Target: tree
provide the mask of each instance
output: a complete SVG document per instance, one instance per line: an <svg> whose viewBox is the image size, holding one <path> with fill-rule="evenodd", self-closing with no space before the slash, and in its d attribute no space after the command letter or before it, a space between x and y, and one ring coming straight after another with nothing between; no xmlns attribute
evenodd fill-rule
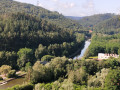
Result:
<svg viewBox="0 0 120 90"><path fill-rule="evenodd" d="M51 66L50 66L54 74L54 78L55 80L59 78L60 77L64 77L66 75L67 71L66 67L67 69L67 66L68 62L69 63L68 59L65 57L57 57L53 59L52 60L50 63Z"/></svg>
<svg viewBox="0 0 120 90"><path fill-rule="evenodd" d="M35 56L37 59L41 59L43 55L44 56L46 53L46 47L44 47L41 43L38 48L38 50L37 48L35 52Z"/></svg>
<svg viewBox="0 0 120 90"><path fill-rule="evenodd" d="M86 71L82 68L79 69L75 71L70 71L68 75L68 80L74 83L79 84L81 85L86 84L87 80L87 75Z"/></svg>
<svg viewBox="0 0 120 90"><path fill-rule="evenodd" d="M8 73L11 69L13 67L6 65L2 65L0 68L0 74L5 74L5 77L7 73L8 75Z"/></svg>
<svg viewBox="0 0 120 90"><path fill-rule="evenodd" d="M41 60L42 61L49 61L47 62L52 61L50 60L56 57L50 55L46 55L42 57Z"/></svg>
<svg viewBox="0 0 120 90"><path fill-rule="evenodd" d="M20 68L25 66L26 63L29 62L33 63L34 55L33 50L28 48L23 48L19 50L17 54L18 54L18 57L17 64Z"/></svg>
<svg viewBox="0 0 120 90"><path fill-rule="evenodd" d="M40 64L40 61L38 61L34 64L33 69L31 81L35 83L42 82L40 83L45 82L52 81L53 79L53 74L52 70L48 67L43 66L45 65Z"/></svg>
<svg viewBox="0 0 120 90"><path fill-rule="evenodd" d="M105 88L108 90L120 90L120 69L118 68L116 69L110 70L110 71L106 77L105 82Z"/></svg>
<svg viewBox="0 0 120 90"><path fill-rule="evenodd" d="M120 55L120 49L119 47L118 51L119 57Z"/></svg>

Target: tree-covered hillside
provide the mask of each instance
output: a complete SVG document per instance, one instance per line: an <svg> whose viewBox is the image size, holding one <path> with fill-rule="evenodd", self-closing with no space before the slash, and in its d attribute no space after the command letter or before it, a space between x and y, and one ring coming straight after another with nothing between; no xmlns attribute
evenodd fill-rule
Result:
<svg viewBox="0 0 120 90"><path fill-rule="evenodd" d="M69 28L73 30L83 30L82 26L75 21L65 18L65 17L57 12L52 12L41 7L32 5L31 4L27 4L18 2L11 0L0 0L0 14L7 13L13 13L20 12L24 13L22 12L32 15L42 18L43 18L50 21L51 22L55 24L60 26L61 27L65 28Z"/></svg>
<svg viewBox="0 0 120 90"><path fill-rule="evenodd" d="M108 13L106 14L99 14L91 16L84 17L78 21L80 24L86 27L91 27L102 21L112 18L112 17L116 15Z"/></svg>
<svg viewBox="0 0 120 90"><path fill-rule="evenodd" d="M112 18L105 21L101 22L94 26L94 30L97 32L108 34L110 34L119 33L120 31L120 16L116 16Z"/></svg>
<svg viewBox="0 0 120 90"><path fill-rule="evenodd" d="M13 68L16 64L17 60L16 51L17 53L20 49L20 54L23 53L22 55L22 59L24 63L21 65L24 65L29 61L33 64L34 63L33 60L34 59L35 60L40 59L45 55L62 56L66 56L68 57L75 52L76 52L76 50L81 47L84 41L84 34L76 33L72 33L74 32L64 28L61 28L53 24L48 21L38 18L32 16L24 13L18 13L16 14L12 14L6 15L8 14L0 15L0 55L0 62L1 60L0 66L4 64L11 65ZM24 56L28 51L30 55L28 55ZM31 58L30 57L31 55L33 57ZM32 61L30 61L31 59L32 59Z"/></svg>

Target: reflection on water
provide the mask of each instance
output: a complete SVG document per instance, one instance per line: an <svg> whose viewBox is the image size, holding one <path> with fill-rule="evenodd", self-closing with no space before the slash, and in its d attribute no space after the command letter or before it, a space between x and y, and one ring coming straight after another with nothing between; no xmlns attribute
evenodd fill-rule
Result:
<svg viewBox="0 0 120 90"><path fill-rule="evenodd" d="M76 56L72 59L79 59L84 56L85 53L91 42L90 42L88 39L85 43L84 47L79 55Z"/></svg>
<svg viewBox="0 0 120 90"><path fill-rule="evenodd" d="M0 86L0 90L3 89L7 89L8 87L12 87L12 86L20 84L18 85L20 85L24 83L25 82L25 78L23 77L24 78L19 78L11 81L4 85Z"/></svg>

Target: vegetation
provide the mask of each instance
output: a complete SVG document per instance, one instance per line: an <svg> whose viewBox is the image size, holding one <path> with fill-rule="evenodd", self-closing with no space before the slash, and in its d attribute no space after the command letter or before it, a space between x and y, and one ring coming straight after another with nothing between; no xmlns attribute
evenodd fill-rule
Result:
<svg viewBox="0 0 120 90"><path fill-rule="evenodd" d="M82 30L83 32L83 27L78 23L77 22L66 18L62 15L55 11L56 12L52 12L43 8L39 6L36 6L29 4L22 3L11 0L0 0L0 5L1 9L0 10L0 14L13 13L19 13L17 12L23 13L23 12L31 15L36 16L40 18L42 18L52 23L57 25L58 26L65 28L69 28L71 30L77 31Z"/></svg>
<svg viewBox="0 0 120 90"><path fill-rule="evenodd" d="M110 34L110 35L120 33L120 17L119 19L120 16L114 16L114 17L107 20L99 23L97 25L96 24L94 28L95 32L101 33Z"/></svg>
<svg viewBox="0 0 120 90"><path fill-rule="evenodd" d="M3 80L2 76L1 78L0 76L0 81Z"/></svg>
<svg viewBox="0 0 120 90"><path fill-rule="evenodd" d="M5 77L12 78L16 76L16 70L23 70L26 74L25 78L27 82L22 85L17 85L7 89L8 90L67 90L120 90L120 58L110 58L106 60L97 61L97 53L107 53L120 54L120 36L119 31L120 23L119 16L115 16L114 14L104 14L96 15L88 17L85 17L77 21L71 20L56 12L52 12L45 9L41 7L35 6L33 5L20 3L12 0L0 0L0 31L0 75ZM88 32L89 29L93 30L91 45L89 47L86 53L85 58L78 60L74 60L68 58L79 49L84 43L86 35L92 36ZM0 77L0 80L3 80L5 78ZM84 28L78 23L80 23L84 26ZM73 18L72 16L68 18Z"/></svg>
<svg viewBox="0 0 120 90"><path fill-rule="evenodd" d="M0 75L3 75L8 77L9 78L15 77L16 75L16 70L12 70L12 67L7 65L2 65L0 68Z"/></svg>
<svg viewBox="0 0 120 90"><path fill-rule="evenodd" d="M26 84L24 85L17 85L11 88L6 89L8 90L33 90L33 84Z"/></svg>
<svg viewBox="0 0 120 90"><path fill-rule="evenodd" d="M93 56L97 56L99 52L100 53L110 53L111 55L111 53L115 54L119 54L120 44L119 40L120 42L120 34L109 35L101 34L94 34L92 38L91 46L90 44L87 54L86 52L86 57Z"/></svg>
<svg viewBox="0 0 120 90"><path fill-rule="evenodd" d="M31 75L31 80L35 85L35 90L40 90L44 89L51 90L57 89L55 90L64 89L74 90L79 89L86 89L90 90L94 89L94 90L98 89L103 89L118 90L119 88L119 74L120 60L118 59L112 59L99 61L87 60L79 60L69 61L67 58L63 57L57 57L53 59L48 63L44 65L40 64L40 62L38 61L34 64L33 69L33 71ZM112 81L113 83L110 82Z"/></svg>
<svg viewBox="0 0 120 90"><path fill-rule="evenodd" d="M48 61L48 62L52 59L56 57L50 55L46 55L42 57L41 60L42 61Z"/></svg>
<svg viewBox="0 0 120 90"><path fill-rule="evenodd" d="M19 13L15 14L8 14L10 15L6 14L0 16L0 31L1 29L0 38L1 43L0 48L0 59L1 63L0 65L9 65L13 67L14 68L21 68L26 66L24 65L28 62L32 62L32 66L36 60L41 60L41 59L44 55L61 56L65 56L69 57L72 54L81 46L85 39L84 36L85 38L84 34L80 33L73 33L72 31L68 31L64 28L61 28L51 23L46 21L47 20L40 19L24 13Z"/></svg>
<svg viewBox="0 0 120 90"><path fill-rule="evenodd" d="M99 14L91 16L84 17L81 19L77 21L82 25L86 27L92 27L97 24L101 22L111 18L115 16L116 15L109 13L105 13L107 14Z"/></svg>

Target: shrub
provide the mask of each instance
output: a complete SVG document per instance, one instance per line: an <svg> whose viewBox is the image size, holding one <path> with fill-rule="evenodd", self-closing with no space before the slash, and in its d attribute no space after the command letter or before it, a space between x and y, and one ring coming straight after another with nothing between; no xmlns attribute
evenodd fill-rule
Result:
<svg viewBox="0 0 120 90"><path fill-rule="evenodd" d="M2 76L1 78L0 76L0 80L3 80Z"/></svg>
<svg viewBox="0 0 120 90"><path fill-rule="evenodd" d="M41 60L42 61L52 61L50 60L54 58L55 57L50 55L46 55L42 57Z"/></svg>
<svg viewBox="0 0 120 90"><path fill-rule="evenodd" d="M18 85L11 87L13 88L9 88L6 90L33 90L34 87L33 84L26 84L24 85Z"/></svg>
<svg viewBox="0 0 120 90"><path fill-rule="evenodd" d="M16 73L16 71L15 70L11 70L11 72L10 70L7 76L9 78L15 77Z"/></svg>

